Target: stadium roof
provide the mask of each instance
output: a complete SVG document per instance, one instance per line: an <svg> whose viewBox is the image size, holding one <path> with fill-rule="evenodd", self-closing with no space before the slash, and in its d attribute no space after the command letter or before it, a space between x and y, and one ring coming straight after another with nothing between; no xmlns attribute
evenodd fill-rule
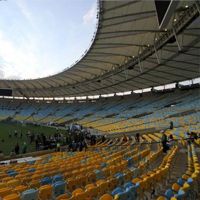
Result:
<svg viewBox="0 0 200 200"><path fill-rule="evenodd" d="M158 25L154 1L130 0L132 1L98 1L98 23L97 30L90 48L81 59L70 68L62 72L55 75L43 78L28 80L0 80L0 88L12 88L14 96L37 97L82 96L89 95L104 94L134 90L156 86L190 79L199 77L200 61L200 7L198 1L180 1L166 29L160 30Z"/></svg>

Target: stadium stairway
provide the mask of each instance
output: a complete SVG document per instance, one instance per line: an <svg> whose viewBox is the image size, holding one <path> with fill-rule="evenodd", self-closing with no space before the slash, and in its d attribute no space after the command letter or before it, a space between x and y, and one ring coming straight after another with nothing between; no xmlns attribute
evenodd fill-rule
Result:
<svg viewBox="0 0 200 200"><path fill-rule="evenodd" d="M165 193L166 190L171 187L172 184L186 171L187 165L187 149L181 146L180 148L179 146L179 151L177 152L170 168L170 173L168 179L166 183L168 184L164 185L160 191L156 191L156 193L155 197L159 197L161 194Z"/></svg>
<svg viewBox="0 0 200 200"><path fill-rule="evenodd" d="M165 192L163 196L158 197L158 200L173 199L186 199L195 200L200 198L199 194L200 194L199 180L200 167L197 155L195 149L194 145L193 144L187 146L188 151L187 152L187 165L183 165L188 167L184 170L180 170L178 174L180 175L175 177L176 179L171 183L174 183L170 186L168 186L168 188ZM183 168L184 167L180 166L179 169ZM179 165L183 163L178 163Z"/></svg>

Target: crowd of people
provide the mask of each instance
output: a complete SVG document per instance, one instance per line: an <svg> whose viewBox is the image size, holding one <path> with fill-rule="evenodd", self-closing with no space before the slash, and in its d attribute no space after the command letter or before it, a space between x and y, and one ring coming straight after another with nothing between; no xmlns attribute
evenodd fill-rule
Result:
<svg viewBox="0 0 200 200"><path fill-rule="evenodd" d="M67 144L68 146L68 151L81 151L85 149L86 151L88 144L93 145L97 144L96 143L96 136L91 134L86 128L85 130L82 126L78 126L76 125L72 127L71 128L69 131Z"/></svg>
<svg viewBox="0 0 200 200"><path fill-rule="evenodd" d="M64 133L60 133L58 129L57 129L53 135L47 135L43 133L37 133L29 131L27 131L27 133L18 132L16 129L13 133L9 132L9 138L15 137L17 141L10 153L11 157L19 154L23 154L27 153L28 146L30 145L35 147L35 151L45 150L50 149L55 149L56 151L60 151L62 145L63 146L68 146L67 150L70 151L81 151L85 149L86 150L88 145L95 145L96 143L96 139L97 139L95 135L91 135L90 131L89 131L81 126L80 126L74 125L76 126L73 126ZM21 139L23 142L17 142ZM26 139L24 142L24 137L26 137Z"/></svg>
<svg viewBox="0 0 200 200"><path fill-rule="evenodd" d="M62 133L57 129L53 135L47 135L43 133L36 133L29 131L25 134L16 130L13 133L9 132L9 138L15 137L17 141L21 138L21 142L16 142L15 146L12 149L10 155L12 156L20 154L24 154L27 153L28 147L30 145L35 146L35 151L51 149L55 149L60 152L61 146L66 146L68 151L82 151L87 149L89 145L95 145L99 138L103 143L106 139L106 136L100 136L92 135L88 129L85 129L81 126L75 124L68 129L65 133ZM167 153L171 146L173 146L176 141L172 134L168 135L166 134L166 130L163 130L162 133L161 143L163 148L163 153ZM194 140L200 137L197 133L188 131L186 134L186 139L189 144L194 142ZM140 143L141 139L140 138L144 139L140 133L135 133L135 139L136 143ZM123 138L123 142L127 142L128 138L124 133ZM174 127L170 127L171 130ZM26 137L26 140L23 138Z"/></svg>
<svg viewBox="0 0 200 200"><path fill-rule="evenodd" d="M27 153L28 147L28 146L32 146L35 147L35 151L50 149L57 148L59 149L61 144L66 144L66 136L58 131L58 130L52 135L46 135L43 133L37 133L29 131L28 131L24 134L21 132L23 131L19 132L16 129L13 134L11 131L9 134L9 138L13 138L14 137L17 141L15 145L12 149L10 153L10 156L14 156L19 154L23 154Z"/></svg>

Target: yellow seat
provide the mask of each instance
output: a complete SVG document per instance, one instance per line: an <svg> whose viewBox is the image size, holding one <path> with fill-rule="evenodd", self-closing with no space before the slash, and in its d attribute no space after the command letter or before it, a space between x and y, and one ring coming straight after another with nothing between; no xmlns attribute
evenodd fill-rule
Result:
<svg viewBox="0 0 200 200"><path fill-rule="evenodd" d="M132 181L132 183L136 184L137 183L143 181L139 178L134 178Z"/></svg>
<svg viewBox="0 0 200 200"><path fill-rule="evenodd" d="M83 200L87 200L88 198L87 194L88 196L88 192L86 192L82 191L84 192L76 193L76 195L71 197L70 200L81 200L82 199Z"/></svg>
<svg viewBox="0 0 200 200"><path fill-rule="evenodd" d="M88 184L84 187L87 189L89 189L95 187L95 185L93 184Z"/></svg>
<svg viewBox="0 0 200 200"><path fill-rule="evenodd" d="M0 197L2 198L10 194L11 193L11 189L6 187L7 188L4 188L0 189Z"/></svg>
<svg viewBox="0 0 200 200"><path fill-rule="evenodd" d="M7 186L10 187L15 188L15 187L20 185L20 181L17 179L13 179L15 180L11 180L7 182Z"/></svg>
<svg viewBox="0 0 200 200"><path fill-rule="evenodd" d="M166 198L162 196L161 196L156 199L158 200L165 200Z"/></svg>
<svg viewBox="0 0 200 200"><path fill-rule="evenodd" d="M16 187L15 187L13 191L17 193L20 193L26 190L28 187L24 185L20 185Z"/></svg>
<svg viewBox="0 0 200 200"><path fill-rule="evenodd" d="M39 188L40 184L39 180L33 180L29 183L29 187L32 188Z"/></svg>
<svg viewBox="0 0 200 200"><path fill-rule="evenodd" d="M7 184L5 183L0 183L0 189L3 188L7 187Z"/></svg>
<svg viewBox="0 0 200 200"><path fill-rule="evenodd" d="M4 178L8 177L8 175L6 173L2 172L0 174L0 180L2 180Z"/></svg>
<svg viewBox="0 0 200 200"><path fill-rule="evenodd" d="M3 200L20 200L20 195L16 193L12 193L14 194L10 194L4 197Z"/></svg>
<svg viewBox="0 0 200 200"><path fill-rule="evenodd" d="M80 188L78 188L76 189L72 192L73 197L74 196L75 196L84 192L84 190Z"/></svg>
<svg viewBox="0 0 200 200"><path fill-rule="evenodd" d="M67 189L72 192L74 189L75 191L75 189L77 185L77 180L74 178L69 178L67 182Z"/></svg>
<svg viewBox="0 0 200 200"><path fill-rule="evenodd" d="M104 181L106 180L101 180L100 182L100 179L98 183L97 181L97 185L99 192L99 194L102 195L106 193L107 190L108 192L109 187L108 186L108 182Z"/></svg>
<svg viewBox="0 0 200 200"><path fill-rule="evenodd" d="M180 187L181 186L176 183L175 182L172 186L172 190L175 190L173 191L178 192L180 188Z"/></svg>
<svg viewBox="0 0 200 200"><path fill-rule="evenodd" d="M14 177L6 177L2 179L2 182L7 182L14 179L12 178Z"/></svg>
<svg viewBox="0 0 200 200"><path fill-rule="evenodd" d="M108 194L103 194L105 195L101 196L99 200L113 200L113 197L112 196Z"/></svg>
<svg viewBox="0 0 200 200"><path fill-rule="evenodd" d="M185 180L186 180L190 177L188 175L184 174L183 176L182 174L182 178Z"/></svg>
<svg viewBox="0 0 200 200"><path fill-rule="evenodd" d="M68 200L70 198L68 194L64 193L66 194L59 195L56 199L57 200Z"/></svg>
<svg viewBox="0 0 200 200"><path fill-rule="evenodd" d="M50 200L52 196L52 189L53 189L51 185L43 185L45 186L41 186L39 189L39 198L42 200Z"/></svg>
<svg viewBox="0 0 200 200"><path fill-rule="evenodd" d="M190 187L191 186L187 183L184 183L183 187L182 185L182 190L187 191Z"/></svg>
<svg viewBox="0 0 200 200"><path fill-rule="evenodd" d="M98 187L94 185L95 186L91 187L93 186L87 187L85 192L86 192L88 197L92 199L94 199L97 195L98 197Z"/></svg>

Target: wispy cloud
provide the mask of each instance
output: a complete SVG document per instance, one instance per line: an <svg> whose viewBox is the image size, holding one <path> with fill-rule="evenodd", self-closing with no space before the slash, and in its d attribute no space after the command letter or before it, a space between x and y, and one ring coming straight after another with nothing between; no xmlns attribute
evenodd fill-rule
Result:
<svg viewBox="0 0 200 200"><path fill-rule="evenodd" d="M83 17L83 23L86 25L90 24L94 24L96 21L96 15L97 13L96 8L97 10L96 4L93 4L90 8L85 14Z"/></svg>
<svg viewBox="0 0 200 200"><path fill-rule="evenodd" d="M93 0L84 1L84 6L82 6L82 0L72 1L74 0L69 1L61 0L59 4L53 0L47 0L52 3L47 4L46 1L26 0L18 0L16 1L10 1L7 7L0 7L1 18L0 19L0 79L23 78L27 79L32 78L36 78L51 75L58 72L78 59L82 53L88 46L88 44L91 39L89 36L93 34L94 24L96 20L96 5ZM75 12L78 8L80 15ZM77 37L81 42L76 43Z"/></svg>
<svg viewBox="0 0 200 200"><path fill-rule="evenodd" d="M24 16L29 22L33 27L34 25L34 19L31 12L30 11L26 3L27 2L23 0L19 0L17 1L16 2L16 3L19 8L21 12Z"/></svg>
<svg viewBox="0 0 200 200"><path fill-rule="evenodd" d="M31 76L35 76L37 74L35 68L38 64L37 58L36 57L34 53L35 50L33 46L27 41L26 40L26 44L21 44L20 46L16 45L10 40L1 32L0 33L0 56L1 66L2 66L1 70L3 70L4 78L7 78L15 76L18 77L22 75L23 76L27 77ZM15 72L13 76L13 71Z"/></svg>

